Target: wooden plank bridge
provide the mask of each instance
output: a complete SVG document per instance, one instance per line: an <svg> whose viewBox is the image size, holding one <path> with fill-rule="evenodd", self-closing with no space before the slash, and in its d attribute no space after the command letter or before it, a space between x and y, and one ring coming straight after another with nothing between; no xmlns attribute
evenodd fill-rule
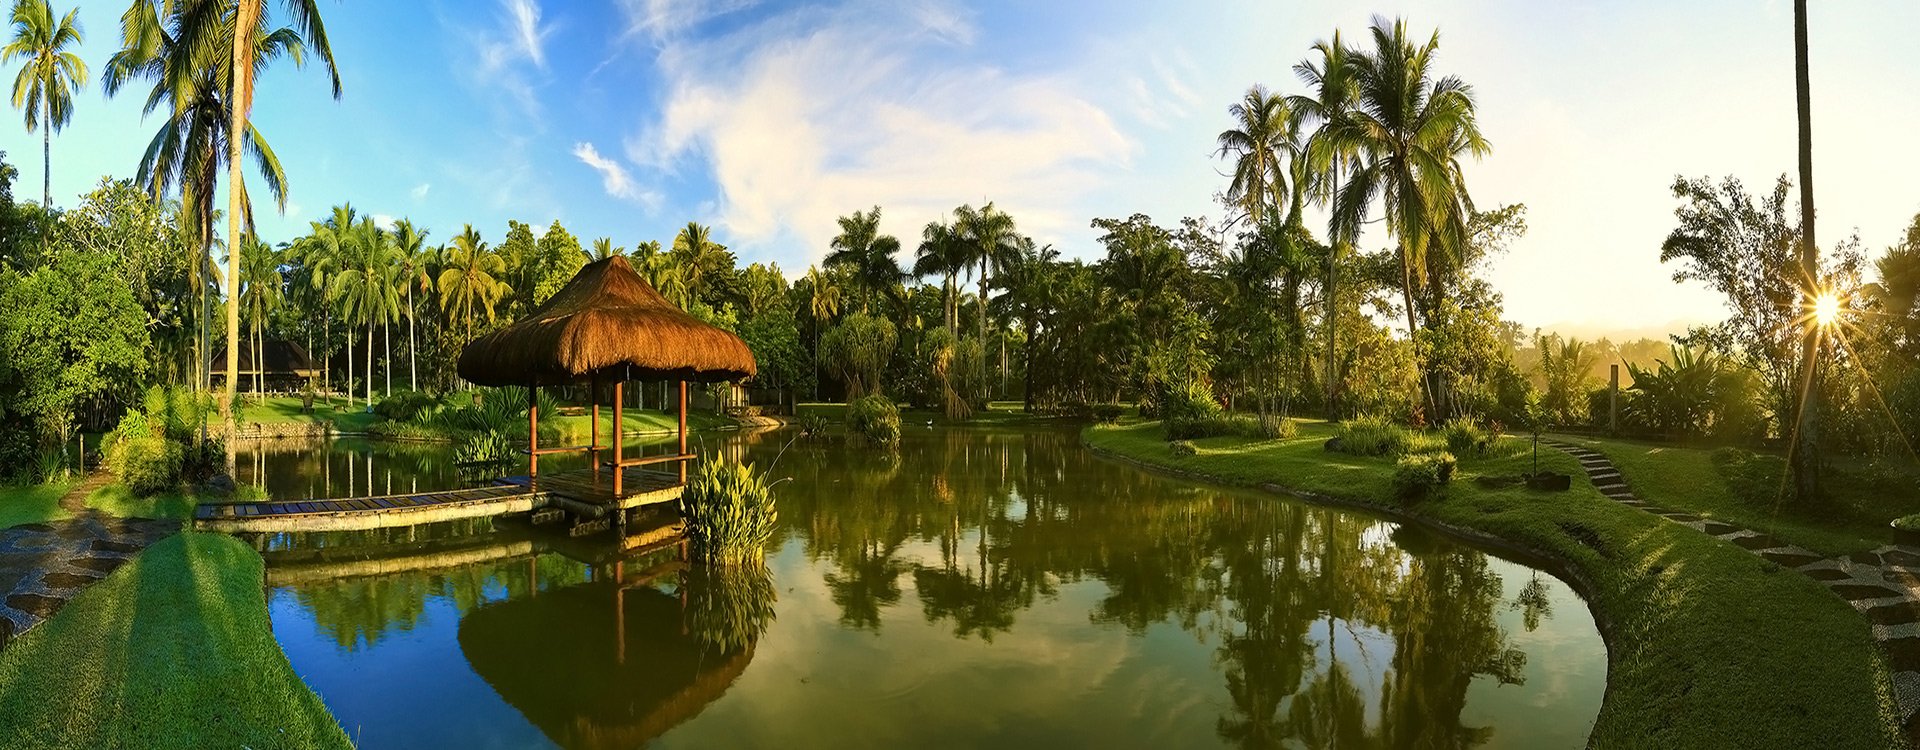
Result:
<svg viewBox="0 0 1920 750"><path fill-rule="evenodd" d="M604 528L614 515L642 506L678 501L684 485L678 472L648 470L638 466L622 466L618 484L612 471L581 470L502 478L487 486L431 492L362 497L202 504L195 510L194 527L206 531L269 533L288 532L345 531L411 526L463 519L531 512L540 521L570 515L589 524L588 528Z"/></svg>

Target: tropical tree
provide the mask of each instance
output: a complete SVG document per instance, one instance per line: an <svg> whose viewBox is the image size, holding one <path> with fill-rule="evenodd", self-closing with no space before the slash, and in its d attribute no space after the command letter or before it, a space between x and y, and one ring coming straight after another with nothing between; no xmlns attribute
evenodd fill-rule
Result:
<svg viewBox="0 0 1920 750"><path fill-rule="evenodd" d="M808 309L815 329L814 366L817 374L820 364L821 326L839 313L842 307L842 288L838 282L835 274L824 273L817 267L810 266L804 278L809 291ZM818 384L819 380L816 374L814 398L819 399Z"/></svg>
<svg viewBox="0 0 1920 750"><path fill-rule="evenodd" d="M496 303L509 291L501 278L506 272L505 262L494 253L470 224L448 245L436 285L443 310L459 309L464 326L463 341L471 340L475 304L483 309L489 321L493 320Z"/></svg>
<svg viewBox="0 0 1920 750"><path fill-rule="evenodd" d="M627 248L614 246L611 239L607 237L602 237L593 241L591 248L587 253L586 257L589 262L595 262L616 256L627 256Z"/></svg>
<svg viewBox="0 0 1920 750"><path fill-rule="evenodd" d="M959 300L958 276L967 269L966 246L952 225L944 221L932 221L925 226L922 233L922 241L917 248L913 274L920 277L939 276L943 278L942 291L944 323L949 332L957 335Z"/></svg>
<svg viewBox="0 0 1920 750"><path fill-rule="evenodd" d="M263 329L267 319L282 303L281 255L274 248L254 235L249 234L243 239L241 264L243 289L241 302L252 329L253 362L255 371L255 394L264 393L264 344Z"/></svg>
<svg viewBox="0 0 1920 750"><path fill-rule="evenodd" d="M375 353L374 334L377 326L391 321L398 313L399 301L397 291L400 280L395 273L398 257L383 231L367 216L351 227L350 256L333 285L333 295L348 323L367 326L366 337L365 392L368 408L372 402L372 362ZM387 389L390 395L390 365Z"/></svg>
<svg viewBox="0 0 1920 750"><path fill-rule="evenodd" d="M338 229L344 219L344 226L352 226L353 209L349 204L334 207L334 218L328 222L311 222L309 234L294 241L288 257L305 271L301 295L312 302L311 311L321 316L321 324L322 390L326 389L331 376L330 359L332 348L326 339L331 329L331 319L333 312L332 285L349 257L347 232Z"/></svg>
<svg viewBox="0 0 1920 750"><path fill-rule="evenodd" d="M879 233L881 210L878 205L868 212L857 211L837 219L841 232L830 241L831 251L822 263L829 269L845 269L850 282L857 290L863 313L871 313L872 302L881 295L893 296L896 288L908 277L895 257L900 250L900 244L896 237Z"/></svg>
<svg viewBox="0 0 1920 750"><path fill-rule="evenodd" d="M1440 41L1437 30L1426 43L1416 45L1403 19L1390 22L1377 16L1370 30L1374 49L1351 57L1354 105L1343 118L1326 124L1338 145L1362 156L1334 203L1335 238L1354 242L1375 200L1380 201L1388 233L1397 240L1396 252L1401 268L1401 293L1410 338L1417 330L1414 293L1425 278L1429 251L1456 256L1468 240L1468 220L1473 210L1458 157L1464 154L1479 157L1491 150L1478 128L1473 88L1455 76L1435 77L1432 64ZM1437 413L1432 386L1423 374L1421 381L1429 413Z"/></svg>
<svg viewBox="0 0 1920 750"><path fill-rule="evenodd" d="M230 133L252 133L248 120L255 93L255 80L265 62L272 59L260 57L257 39L263 35L271 36L282 32L268 33L265 0L234 0L232 31L226 36L231 52L230 76L227 81ZM283 0L282 5L292 25L280 31L290 31L321 60L330 76L333 96L337 100L341 94L341 82L316 0ZM241 186L244 180L242 169L244 138L228 138L226 142L229 196L227 237L230 248L238 243L243 213L250 230L253 224L251 209L245 202ZM228 309L228 371L233 373L237 360L238 298L230 290ZM216 39L217 18L226 14L202 11L198 15L206 18L191 35L199 45L208 39ZM238 276L237 261L230 255L228 272L230 280ZM228 378L226 403L231 403L235 390L233 379ZM281 198L280 208L284 211L284 179L275 191ZM230 431L234 421L232 410L227 409L227 419ZM295 65L303 64L303 56L294 56ZM214 0L192 0L197 6Z"/></svg>
<svg viewBox="0 0 1920 750"><path fill-rule="evenodd" d="M675 237L670 257L677 268L688 296L717 308L729 295L735 256L726 247L712 240L710 228L690 221Z"/></svg>
<svg viewBox="0 0 1920 750"><path fill-rule="evenodd" d="M393 250L399 265L395 268L398 283L405 288L406 298L404 313L408 321L409 388L418 389L416 323L418 309L414 297L416 287L421 293L431 292L433 279L430 267L433 253L424 246L429 231L417 228L409 219L399 219L390 235Z"/></svg>
<svg viewBox="0 0 1920 750"><path fill-rule="evenodd" d="M1020 236L1011 216L998 209L990 202L976 211L971 205L963 205L955 210L955 229L960 235L965 257L970 264L977 263L979 267L979 341L985 346L987 322L986 305L989 294L989 277L993 268L1005 263L1018 254Z"/></svg>
<svg viewBox="0 0 1920 750"><path fill-rule="evenodd" d="M1031 412L1034 406L1035 382L1035 353L1040 336L1040 327L1056 305L1056 278L1058 274L1058 254L1051 245L1036 247L1031 237L1023 237L1018 257L1002 270L1002 294L993 301L995 305L1001 307L1006 316L1020 320L1022 327L1022 370L1025 381L1023 392L1023 410Z"/></svg>
<svg viewBox="0 0 1920 750"><path fill-rule="evenodd" d="M1794 0L1794 36L1800 206L1799 268L1802 311L1812 311L1822 290L1818 289L1820 261L1815 236L1815 210L1812 175L1810 81L1808 59L1807 0ZM1793 444L1789 456L1796 498L1804 503L1818 501L1821 495L1820 413L1822 388L1820 382L1818 360L1824 331L1810 322L1802 325L1801 348L1801 394L1794 416Z"/></svg>
<svg viewBox="0 0 1920 750"><path fill-rule="evenodd" d="M1238 209L1247 220L1257 227L1274 218L1289 181L1286 169L1287 161L1296 158L1298 152L1292 132L1293 118L1286 98L1255 84L1228 111L1235 121L1235 127L1221 132L1215 139L1218 145L1217 156L1233 160L1231 179L1225 198Z"/></svg>
<svg viewBox="0 0 1920 750"><path fill-rule="evenodd" d="M1320 60L1304 60L1293 67L1297 77L1309 87L1310 95L1288 96L1288 105L1296 120L1295 131L1316 128L1307 139L1303 154L1306 173L1314 176L1313 183L1322 187L1312 192L1317 204L1331 206L1341 187L1343 175L1355 165L1357 154L1352 144L1339 137L1351 127L1346 120L1356 98L1351 60L1354 54L1343 43L1340 33L1336 30L1331 40L1316 42L1313 48ZM1341 260L1349 253L1350 247L1339 232L1330 227L1321 291L1326 306L1324 320L1326 338L1325 377L1328 412L1333 413L1338 393L1336 370L1339 320L1336 287Z"/></svg>
<svg viewBox="0 0 1920 750"><path fill-rule="evenodd" d="M78 9L69 10L56 24L53 10L47 0L16 0L10 18L14 32L11 40L0 52L0 62L9 63L17 59L25 61L15 80L12 95L13 106L24 111L26 129L30 134L39 129L43 137L43 206L50 209L50 141L52 133L64 128L72 117L72 94L85 87L89 74L86 64L72 48L83 44L83 32L77 17Z"/></svg>

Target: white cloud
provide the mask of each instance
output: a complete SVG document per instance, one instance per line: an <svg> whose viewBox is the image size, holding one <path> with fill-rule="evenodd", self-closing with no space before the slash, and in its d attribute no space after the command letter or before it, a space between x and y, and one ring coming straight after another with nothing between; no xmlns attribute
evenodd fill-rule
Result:
<svg viewBox="0 0 1920 750"><path fill-rule="evenodd" d="M421 201L426 199L432 187L430 183L421 183L410 190L410 194L415 201Z"/></svg>
<svg viewBox="0 0 1920 750"><path fill-rule="evenodd" d="M650 207L658 204L659 196L655 193L641 189L632 179L625 167L617 161L601 155L591 142L578 142L571 153L579 160L601 174L603 186L608 195L637 202Z"/></svg>
<svg viewBox="0 0 1920 750"><path fill-rule="evenodd" d="M371 218L376 226L383 230L391 231L396 225L396 217L382 213L372 213Z"/></svg>
<svg viewBox="0 0 1920 750"><path fill-rule="evenodd" d="M838 216L877 204L887 209L884 230L906 239L918 236L920 226L961 204L994 201L1019 219L1022 230L1044 241L1085 221L1075 203L1124 168L1135 147L1102 108L1089 101L1073 75L1014 72L986 63L953 63L950 46L973 38L974 32L961 14L926 4L908 7L866 6L796 11L718 38L666 40L658 58L669 92L658 117L625 143L632 162L668 172L693 162L710 171L721 195L710 220L724 228L735 247L802 245L806 261L823 253Z"/></svg>
<svg viewBox="0 0 1920 750"><path fill-rule="evenodd" d="M620 0L620 7L627 20L626 37L646 37L656 41L663 40L710 19L754 6L758 0Z"/></svg>
<svg viewBox="0 0 1920 750"><path fill-rule="evenodd" d="M539 67L545 67L544 48L545 37L551 33L551 29L542 29L539 24L541 11L535 0L507 0L507 6L515 31L515 40L519 46L519 51Z"/></svg>

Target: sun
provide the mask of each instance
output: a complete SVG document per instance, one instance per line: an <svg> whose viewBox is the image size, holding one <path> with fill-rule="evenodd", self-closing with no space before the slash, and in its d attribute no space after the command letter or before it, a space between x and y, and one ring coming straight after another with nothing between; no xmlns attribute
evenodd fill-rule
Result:
<svg viewBox="0 0 1920 750"><path fill-rule="evenodd" d="M1812 313L1814 321L1821 327L1830 327L1837 321L1840 313L1840 301L1837 295L1830 291L1821 293L1814 298L1812 305Z"/></svg>

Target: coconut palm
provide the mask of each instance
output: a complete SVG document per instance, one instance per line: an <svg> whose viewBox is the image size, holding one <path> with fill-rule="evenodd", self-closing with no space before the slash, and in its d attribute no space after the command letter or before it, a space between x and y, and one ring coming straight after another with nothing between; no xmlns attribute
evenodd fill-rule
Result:
<svg viewBox="0 0 1920 750"><path fill-rule="evenodd" d="M1235 121L1235 127L1221 132L1216 138L1218 157L1233 159L1232 178L1225 197L1239 209L1247 220L1257 226L1272 218L1287 188L1287 160L1297 153L1290 123L1293 119L1286 98L1255 84L1228 111Z"/></svg>
<svg viewBox="0 0 1920 750"><path fill-rule="evenodd" d="M336 231L334 224L323 222L310 222L310 234L295 241L291 250L291 259L306 269L305 286L301 291L321 317L322 390L326 390L331 376L330 361L331 348L324 339L331 330L332 301L331 285L341 271L348 254L345 244L348 240L346 232ZM351 226L352 207L338 206L334 209L336 222L343 214L348 220L347 225Z"/></svg>
<svg viewBox="0 0 1920 750"><path fill-rule="evenodd" d="M822 324L838 314L842 307L842 289L833 273L824 273L817 267L810 266L805 276L809 291L809 311L814 325L816 338L814 350L816 375L819 368L819 346ZM819 384L816 376L815 381L814 397L817 401L819 397Z"/></svg>
<svg viewBox="0 0 1920 750"><path fill-rule="evenodd" d="M1426 43L1416 45L1403 19L1390 22L1376 16L1371 31L1374 49L1351 57L1355 104L1345 117L1328 125L1337 144L1362 156L1334 204L1335 236L1353 242L1375 200L1381 203L1387 230L1394 238L1402 272L1402 298L1410 337L1417 331L1414 291L1425 280L1429 252L1458 258L1467 239L1467 220L1473 210L1459 162L1460 155L1482 156L1491 150L1477 127L1472 87L1453 75L1435 79L1432 67L1439 40L1437 30ZM1433 386L1422 362L1422 387L1429 413L1437 415Z"/></svg>
<svg viewBox="0 0 1920 750"><path fill-rule="evenodd" d="M1317 128L1307 140L1304 152L1305 172L1316 175L1315 184L1324 187L1315 193L1316 202L1323 206L1330 205L1340 188L1343 175L1355 162L1356 152L1339 137L1347 126L1346 118L1355 100L1350 52L1336 29L1331 41L1316 42L1313 48L1320 60L1304 60L1293 67L1296 74L1312 94L1288 96L1288 104L1296 120L1295 132ZM1338 388L1336 375L1338 320L1336 286L1338 265L1349 248L1344 238L1330 227L1328 251L1324 259L1322 295L1327 306L1324 314L1327 339L1325 383L1328 409L1332 411Z"/></svg>
<svg viewBox="0 0 1920 750"><path fill-rule="evenodd" d="M627 256L627 248L614 246L611 239L607 237L601 237L593 241L590 249L586 253L586 257L589 262L595 262L617 256Z"/></svg>
<svg viewBox="0 0 1920 750"><path fill-rule="evenodd" d="M829 269L846 269L847 278L858 291L863 313L870 313L875 298L882 295L893 296L896 288L908 277L895 257L901 248L897 238L879 233L880 207L875 205L870 212L856 212L836 219L841 231L830 242L831 251L822 263Z"/></svg>
<svg viewBox="0 0 1920 750"><path fill-rule="evenodd" d="M12 95L13 106L24 111L26 128L29 133L39 130L43 137L43 206L50 209L50 140L52 134L64 128L72 116L72 94L85 87L89 74L85 62L71 49L83 44L83 32L77 18L78 9L69 10L56 24L53 10L46 0L17 0L9 16L14 29L12 40L0 52L0 62L25 61L15 80Z"/></svg>
<svg viewBox="0 0 1920 750"><path fill-rule="evenodd" d="M959 295L958 277L966 268L965 245L952 225L943 221L932 221L925 226L922 233L922 241L917 250L913 274L920 277L941 276L945 325L949 332L957 335Z"/></svg>
<svg viewBox="0 0 1920 750"><path fill-rule="evenodd" d="M232 28L236 31L225 36L232 55L226 88L231 132L252 133L248 120L255 93L255 81L265 61L258 56L259 46L253 41L269 27L264 0L233 0ZM341 96L341 82L316 0L283 0L282 5L292 25L283 31L291 31L321 60L330 75L333 95L336 100ZM226 142L229 192L228 238L231 246L240 233L242 213L248 218L248 228L252 226L250 207L244 205L243 190L235 189L245 181L241 168L245 139L231 138ZM202 18L189 36L199 42L220 37L212 33L223 13L200 12ZM234 369L237 353L233 348L238 320L237 297L230 295L228 307L229 371ZM180 4L204 5L215 0L174 0ZM237 268L230 258L228 275L237 277ZM231 402L235 386L229 378L227 398ZM228 421L230 428L234 417L229 409ZM297 66L304 58L294 57Z"/></svg>
<svg viewBox="0 0 1920 750"><path fill-rule="evenodd" d="M500 280L507 270L504 260L494 253L469 223L446 249L437 285L442 310L460 309L464 327L464 340L471 340L475 304L482 307L490 322L494 317L495 305L508 291L505 283Z"/></svg>
<svg viewBox="0 0 1920 750"><path fill-rule="evenodd" d="M1023 410L1030 412L1033 408L1034 380L1034 355L1042 320L1055 305L1055 281L1059 253L1050 245L1037 247L1031 237L1021 237L1019 253L1002 271L1001 281L1004 292L993 301L1006 317L1020 319L1024 335L1022 356L1025 381Z"/></svg>
<svg viewBox="0 0 1920 750"><path fill-rule="evenodd" d="M710 228L690 221L675 238L670 256L681 277L679 281L684 284L688 297L718 307L721 287L726 283L734 265L734 258L726 246L712 241Z"/></svg>
<svg viewBox="0 0 1920 750"><path fill-rule="evenodd" d="M1002 265L1017 255L1019 237L1013 218L989 203L977 210L967 204L955 210L955 229L961 236L966 259L979 265L979 295L978 299L979 325L979 342L984 353L987 347L987 314L986 305L989 298L989 278L993 268ZM981 383L982 393L978 394L982 403L986 400L984 373L977 373L976 382Z"/></svg>
<svg viewBox="0 0 1920 750"><path fill-rule="evenodd" d="M1798 153L1801 222L1800 245L1800 269L1809 309L1816 292L1812 288L1819 277L1819 262L1815 231L1815 208L1812 175L1810 89L1806 0L1794 0L1794 34ZM1818 360L1822 334L1818 326L1809 325L1802 335L1802 394L1795 413L1794 444L1789 453L1796 498L1804 503L1817 502L1821 496L1819 421L1821 393L1818 374Z"/></svg>
<svg viewBox="0 0 1920 750"><path fill-rule="evenodd" d="M429 267L433 252L424 246L429 231L417 228L409 219L401 219L396 222L391 235L392 246L399 263L396 269L398 282L404 287L406 295L404 313L408 321L409 387L418 390L416 328L417 308L414 297L416 288L423 293L431 291L433 278Z"/></svg>
<svg viewBox="0 0 1920 750"><path fill-rule="evenodd" d="M348 258L332 287L332 297L341 306L342 316L350 323L366 326L365 398L370 409L373 385L372 367L375 328L391 320L398 312L398 280L395 273L398 258L391 243L371 218L367 216L349 228ZM388 389L390 393L390 371Z"/></svg>
<svg viewBox="0 0 1920 750"><path fill-rule="evenodd" d="M280 306L282 298L281 254L254 235L250 234L243 238L241 253L242 289L242 305L252 329L253 364L255 369L255 394L264 393L264 361L263 327L268 316Z"/></svg>

